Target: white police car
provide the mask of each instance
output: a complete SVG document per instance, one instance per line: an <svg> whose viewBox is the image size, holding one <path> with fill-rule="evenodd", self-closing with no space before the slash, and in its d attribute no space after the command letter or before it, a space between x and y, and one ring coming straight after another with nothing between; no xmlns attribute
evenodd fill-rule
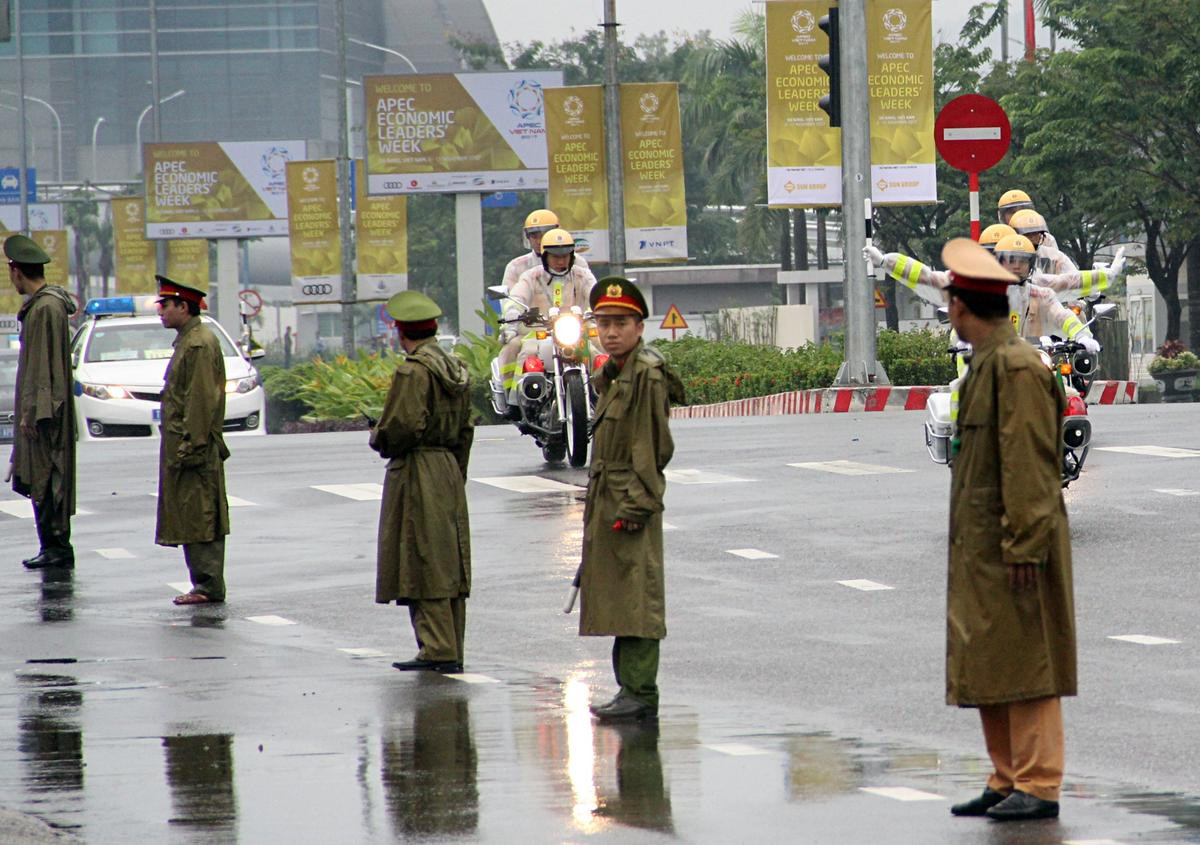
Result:
<svg viewBox="0 0 1200 845"><path fill-rule="evenodd" d="M84 310L89 319L78 329L72 344L75 404L79 435L83 441L118 437L155 437L159 436L162 391L166 366L172 355L176 332L161 325L154 296L126 296L90 300ZM200 317L217 338L223 351L227 381L224 431L230 433L264 434L266 397L256 370L217 322L205 315Z"/></svg>

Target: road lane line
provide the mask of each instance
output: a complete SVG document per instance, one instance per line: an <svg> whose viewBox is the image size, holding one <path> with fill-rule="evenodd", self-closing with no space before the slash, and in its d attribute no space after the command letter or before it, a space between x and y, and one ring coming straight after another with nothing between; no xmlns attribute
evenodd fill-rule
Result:
<svg viewBox="0 0 1200 845"><path fill-rule="evenodd" d="M1111 839L1075 839L1071 840L1064 840L1062 845L1127 845L1124 842Z"/></svg>
<svg viewBox="0 0 1200 845"><path fill-rule="evenodd" d="M227 505L230 507L254 507L258 505L254 502L250 501L234 496L226 494Z"/></svg>
<svg viewBox="0 0 1200 845"><path fill-rule="evenodd" d="M1154 492L1180 497L1200 496L1200 491L1177 488L1155 488Z"/></svg>
<svg viewBox="0 0 1200 845"><path fill-rule="evenodd" d="M772 751L745 744L735 743L706 743L701 746L716 752L730 756L765 756L773 753Z"/></svg>
<svg viewBox="0 0 1200 845"><path fill-rule="evenodd" d="M136 556L124 548L104 548L95 550L97 554L107 559L113 560L122 559L134 559Z"/></svg>
<svg viewBox="0 0 1200 845"><path fill-rule="evenodd" d="M180 593L189 593L192 589L192 584L189 582L168 582L166 585Z"/></svg>
<svg viewBox="0 0 1200 845"><path fill-rule="evenodd" d="M874 581L863 579L854 579L850 580L843 580L836 582L842 585L858 590L867 591L892 590L893 587Z"/></svg>
<svg viewBox="0 0 1200 845"><path fill-rule="evenodd" d="M1200 457L1200 451L1171 447L1163 447L1151 445L1138 445L1140 446L1117 447L1096 447L1097 451L1101 451L1170 458L1191 458Z"/></svg>
<svg viewBox="0 0 1200 845"><path fill-rule="evenodd" d="M285 626L298 624L296 622L277 615L262 615L258 616L253 616L245 617L246 620L259 624L270 626Z"/></svg>
<svg viewBox="0 0 1200 845"><path fill-rule="evenodd" d="M907 787L867 787L858 789L863 792L903 802L926 801L942 801L946 800L943 796Z"/></svg>
<svg viewBox="0 0 1200 845"><path fill-rule="evenodd" d="M666 469L664 473L666 480L673 483L686 485L703 484L742 483L751 481L751 479L694 469Z"/></svg>
<svg viewBox="0 0 1200 845"><path fill-rule="evenodd" d="M469 684L497 684L502 682L499 679L484 675L475 673L461 672L463 673L446 673L446 677Z"/></svg>
<svg viewBox="0 0 1200 845"><path fill-rule="evenodd" d="M732 549L726 550L726 553L750 560L771 559L779 558L778 555L761 550L752 548L745 548L743 549Z"/></svg>
<svg viewBox="0 0 1200 845"><path fill-rule="evenodd" d="M678 530L677 526L671 523L664 521L662 524L662 531L669 531Z"/></svg>
<svg viewBox="0 0 1200 845"><path fill-rule="evenodd" d="M357 501L381 501L383 488L381 483L354 483L352 484L311 485L313 489Z"/></svg>
<svg viewBox="0 0 1200 845"><path fill-rule="evenodd" d="M1172 644L1178 644L1182 641L1177 640L1146 635L1134 634L1126 635L1112 635L1108 637L1110 639L1142 645L1146 645L1150 646Z"/></svg>
<svg viewBox="0 0 1200 845"><path fill-rule="evenodd" d="M852 476L910 473L916 471L914 470L843 460L832 460L834 461L789 463L788 466L798 468Z"/></svg>
<svg viewBox="0 0 1200 845"><path fill-rule="evenodd" d="M539 476L525 475L523 476L472 477L470 480L513 492L522 493L577 492L585 488L560 482Z"/></svg>
<svg viewBox="0 0 1200 845"><path fill-rule="evenodd" d="M360 647L362 648L339 648L338 651L355 657L366 658L386 657L387 653L381 650L372 648Z"/></svg>
<svg viewBox="0 0 1200 845"><path fill-rule="evenodd" d="M6 500L0 501L0 512L6 513L14 517L22 519L33 519L32 503L27 499L23 499ZM74 516L90 515L94 512L85 509L77 508Z"/></svg>

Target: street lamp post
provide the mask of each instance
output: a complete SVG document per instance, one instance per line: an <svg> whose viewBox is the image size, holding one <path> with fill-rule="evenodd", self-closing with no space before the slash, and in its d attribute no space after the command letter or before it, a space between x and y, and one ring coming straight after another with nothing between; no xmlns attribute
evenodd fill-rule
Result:
<svg viewBox="0 0 1200 845"><path fill-rule="evenodd" d="M98 117L93 126L91 138L92 181L94 183L98 181L97 152L97 145L98 131L101 124L107 120L104 116Z"/></svg>
<svg viewBox="0 0 1200 845"><path fill-rule="evenodd" d="M51 113L56 123L57 140L56 155L56 161L57 181L62 182L63 178L62 143L62 126L60 117L55 108L47 101L31 95L25 94L24 99L29 101L38 103L46 107ZM16 96L22 96L17 92L8 89L0 89L0 93Z"/></svg>
<svg viewBox="0 0 1200 845"><path fill-rule="evenodd" d="M136 142L135 151L135 156L140 156L142 143L141 139L142 125L143 120L154 108L154 102L142 110L137 121L135 135ZM159 100L158 103L160 105L179 97L186 93L185 89L180 89Z"/></svg>
<svg viewBox="0 0 1200 845"><path fill-rule="evenodd" d="M419 73L414 63L405 55L391 48L354 38L348 37L345 39L350 43L378 50L385 53L398 57L408 64L409 67L414 74Z"/></svg>

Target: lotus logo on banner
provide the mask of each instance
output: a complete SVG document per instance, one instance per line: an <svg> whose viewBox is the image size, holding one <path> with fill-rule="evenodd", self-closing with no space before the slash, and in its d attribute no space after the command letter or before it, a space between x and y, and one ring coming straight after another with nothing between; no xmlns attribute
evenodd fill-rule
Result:
<svg viewBox="0 0 1200 845"><path fill-rule="evenodd" d="M792 40L799 45L809 45L815 42L816 38L810 34L816 27L815 16L808 9L802 9L795 12L790 19L790 26L797 35Z"/></svg>
<svg viewBox="0 0 1200 845"><path fill-rule="evenodd" d="M566 97L563 103L563 110L567 117L567 123L571 125L579 125L583 123L582 116L585 109L584 104L581 98L575 95L571 95Z"/></svg>
<svg viewBox="0 0 1200 845"><path fill-rule="evenodd" d="M319 180L320 176L318 168L311 166L306 166L303 170L301 175L305 191L316 191L320 190Z"/></svg>
<svg viewBox="0 0 1200 845"><path fill-rule="evenodd" d="M905 40L904 31L907 26L908 20L907 16L904 11L898 8L890 8L883 15L882 21L884 29L889 33L884 37L887 42L894 43Z"/></svg>
<svg viewBox="0 0 1200 845"><path fill-rule="evenodd" d="M643 94L639 99L638 104L644 116L644 119L657 119L655 116L660 106L658 95L651 91Z"/></svg>
<svg viewBox="0 0 1200 845"><path fill-rule="evenodd" d="M130 222L135 222L141 219L141 206L139 203L132 202L125 204L125 215Z"/></svg>
<svg viewBox="0 0 1200 845"><path fill-rule="evenodd" d="M522 80L509 90L509 109L522 120L529 121L541 118L543 111L543 97L541 84L532 80Z"/></svg>

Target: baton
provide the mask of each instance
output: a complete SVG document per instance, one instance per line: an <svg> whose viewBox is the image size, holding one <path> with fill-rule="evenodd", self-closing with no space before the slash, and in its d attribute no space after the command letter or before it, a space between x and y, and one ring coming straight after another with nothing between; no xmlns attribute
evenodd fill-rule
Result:
<svg viewBox="0 0 1200 845"><path fill-rule="evenodd" d="M566 615L571 613L580 590L581 578L583 563L581 562L573 578L567 602L563 611ZM623 519L617 519L612 526L612 531L622 531L625 527L625 523Z"/></svg>
<svg viewBox="0 0 1200 845"><path fill-rule="evenodd" d="M870 198L864 199L865 225L865 245L869 247L873 245L873 225L872 202ZM875 268L870 257L867 257L866 261L868 278L875 276L878 280L882 280L881 268Z"/></svg>

